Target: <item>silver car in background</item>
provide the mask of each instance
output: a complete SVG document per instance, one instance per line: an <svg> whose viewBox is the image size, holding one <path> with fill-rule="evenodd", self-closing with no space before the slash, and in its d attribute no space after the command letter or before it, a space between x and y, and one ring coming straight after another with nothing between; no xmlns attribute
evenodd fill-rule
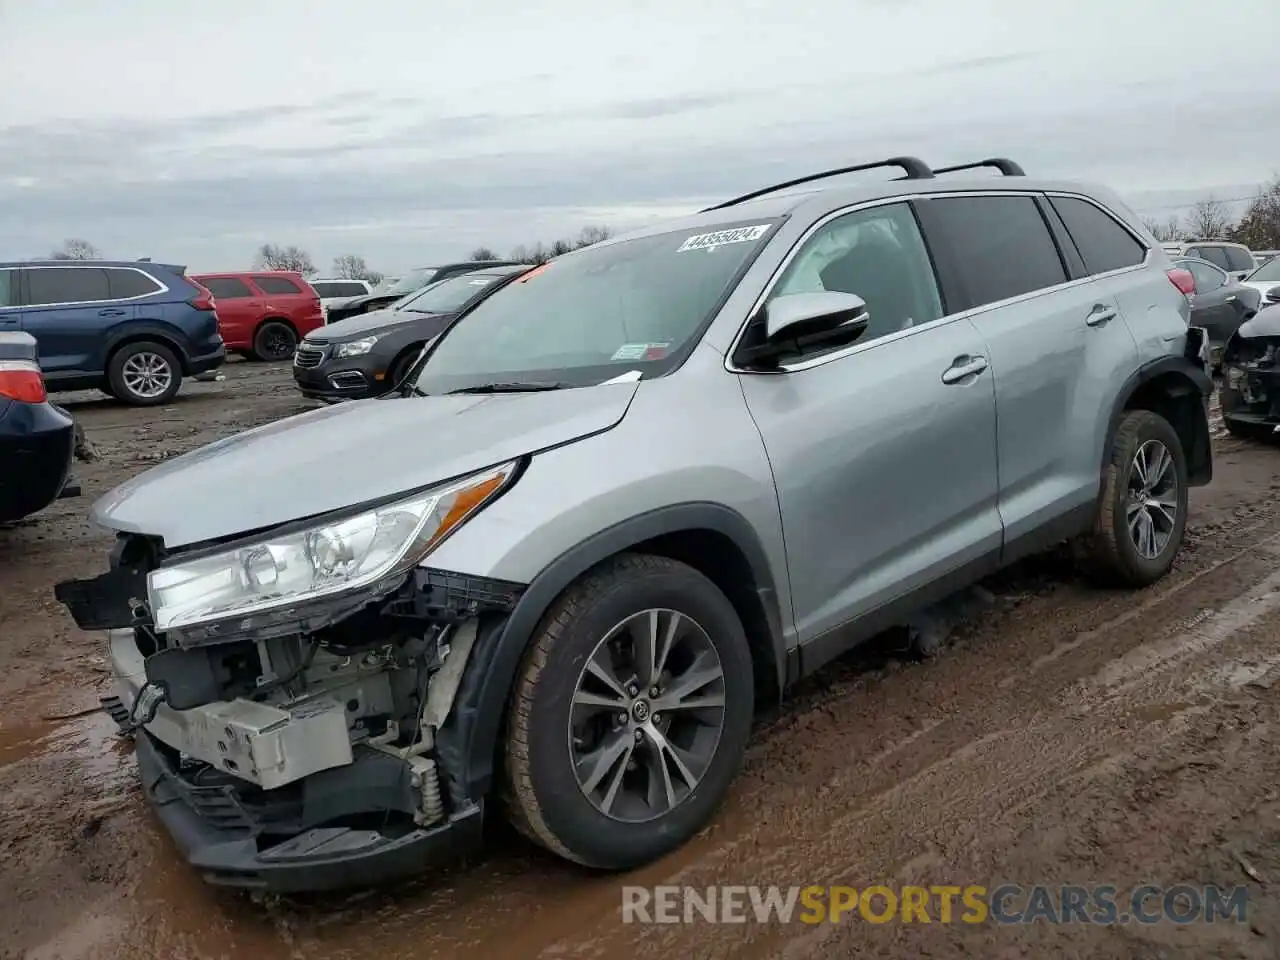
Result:
<svg viewBox="0 0 1280 960"><path fill-rule="evenodd" d="M119 695L107 705L135 742L146 791L189 861L213 883L292 891L388 880L476 848L486 816L502 814L543 847L576 863L615 870L643 865L679 847L707 824L740 768L755 711L854 645L1022 556L1069 540L1099 582L1141 588L1167 574L1184 538L1189 490L1212 477L1203 332L1189 326L1183 277L1130 210L1105 188L1028 178L1007 159L936 170L907 156L806 177L566 255L499 285L427 348L400 395L309 412L232 437L155 467L99 500L93 519L119 534L109 573L56 589L82 628L107 630ZM905 174L893 181L831 186L834 175L888 166ZM1003 176L953 176L983 166Z"/></svg>

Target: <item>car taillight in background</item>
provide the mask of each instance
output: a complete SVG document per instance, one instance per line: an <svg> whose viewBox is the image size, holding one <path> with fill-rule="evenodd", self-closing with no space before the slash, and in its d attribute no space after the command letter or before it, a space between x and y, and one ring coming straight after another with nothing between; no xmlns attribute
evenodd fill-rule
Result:
<svg viewBox="0 0 1280 960"><path fill-rule="evenodd" d="M1193 296L1196 292L1196 287L1194 277L1190 271L1180 268L1174 268L1167 271L1169 279L1173 284L1184 296L1188 297Z"/></svg>
<svg viewBox="0 0 1280 960"><path fill-rule="evenodd" d="M188 282L197 290L196 294L190 301L192 307L198 310L206 310L211 311L215 310L215 301L211 291L190 278L186 278Z"/></svg>
<svg viewBox="0 0 1280 960"><path fill-rule="evenodd" d="M0 397L29 404L43 403L47 398L47 392L40 367L35 363L23 360L0 360Z"/></svg>

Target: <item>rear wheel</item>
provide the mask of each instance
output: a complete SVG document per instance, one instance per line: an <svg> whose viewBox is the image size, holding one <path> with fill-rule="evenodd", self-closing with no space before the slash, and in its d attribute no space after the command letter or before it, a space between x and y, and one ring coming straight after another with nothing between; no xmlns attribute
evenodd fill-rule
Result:
<svg viewBox="0 0 1280 960"><path fill-rule="evenodd" d="M704 826L723 799L741 763L753 717L753 668L746 636L734 608L714 584L693 568L661 556L623 555L605 563L569 588L548 611L523 661L510 707L505 754L510 811L514 825L536 842L562 857L596 868L626 869L650 862L686 842Z"/></svg>
<svg viewBox="0 0 1280 960"><path fill-rule="evenodd" d="M287 360L292 357L297 345L297 335L289 325L281 321L267 321L260 326L255 334L251 355L252 359L262 362L275 362Z"/></svg>
<svg viewBox="0 0 1280 960"><path fill-rule="evenodd" d="M182 383L181 366L174 352L166 346L153 342L129 343L114 353L108 364L108 393L121 401L136 406L152 406L166 403L176 395Z"/></svg>
<svg viewBox="0 0 1280 960"><path fill-rule="evenodd" d="M1109 462L1103 474L1103 482L1092 531L1076 544L1090 574L1104 583L1138 588L1156 582L1169 571L1183 540L1187 514L1188 487L1185 454L1176 430L1162 417L1148 410L1127 411L1117 426Z"/></svg>

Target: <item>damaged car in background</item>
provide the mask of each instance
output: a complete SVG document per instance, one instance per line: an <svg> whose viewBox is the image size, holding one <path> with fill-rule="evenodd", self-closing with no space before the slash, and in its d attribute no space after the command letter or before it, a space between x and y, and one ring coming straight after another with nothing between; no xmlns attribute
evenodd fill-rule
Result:
<svg viewBox="0 0 1280 960"><path fill-rule="evenodd" d="M1280 434L1280 304L1265 308L1239 327L1226 345L1223 355L1223 377L1220 394L1220 401L1224 423L1228 431L1235 436L1253 439L1273 438Z"/></svg>
<svg viewBox="0 0 1280 960"><path fill-rule="evenodd" d="M1114 586L1145 587L1168 573L1184 539L1190 488L1211 480L1204 331L1191 327L1183 277L1130 210L1105 189L1031 179L1007 159L934 170L917 158L900 157L800 178L562 256L502 284L429 343L398 392L303 413L184 454L130 480L97 502L92 519L118 535L106 573L59 584L56 593L81 628L106 631L118 694L107 706L134 743L146 793L189 861L212 883L284 891L374 883L477 848L486 815L499 812L549 852L596 869L632 869L669 853L705 829L742 764L755 710L866 638L903 623L1022 556L1072 540L1089 575ZM882 167L906 174L896 180L786 194L784 187ZM969 168L995 168L1002 176L944 177Z"/></svg>

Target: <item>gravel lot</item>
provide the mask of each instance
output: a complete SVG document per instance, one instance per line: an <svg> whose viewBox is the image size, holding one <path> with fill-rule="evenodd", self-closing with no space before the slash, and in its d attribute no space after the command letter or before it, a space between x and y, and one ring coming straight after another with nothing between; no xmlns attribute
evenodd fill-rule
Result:
<svg viewBox="0 0 1280 960"><path fill-rule="evenodd" d="M235 363L220 384L188 384L171 407L139 412L88 393L59 398L82 422L101 459L78 466L87 494L0 533L0 891L0 956L43 958L131 958L690 957L1275 957L1280 954L1280 520L1280 449L1216 437L1217 475L1212 487L1194 492L1188 547L1168 580L1140 594L1101 592L1083 585L1060 556L1037 558L989 582L990 600L939 660L906 664L873 646L831 666L761 724L731 801L702 837L664 862L626 878L591 876L541 854L499 829L487 859L396 890L303 900L255 899L208 889L179 861L135 783L132 759L104 716L88 712L108 686L101 640L78 631L51 596L53 582L102 570L109 539L84 521L91 500L152 463L242 429L305 410L286 368ZM620 884L985 884L1001 882L1249 885L1250 922L1182 927L883 925L622 925Z"/></svg>

